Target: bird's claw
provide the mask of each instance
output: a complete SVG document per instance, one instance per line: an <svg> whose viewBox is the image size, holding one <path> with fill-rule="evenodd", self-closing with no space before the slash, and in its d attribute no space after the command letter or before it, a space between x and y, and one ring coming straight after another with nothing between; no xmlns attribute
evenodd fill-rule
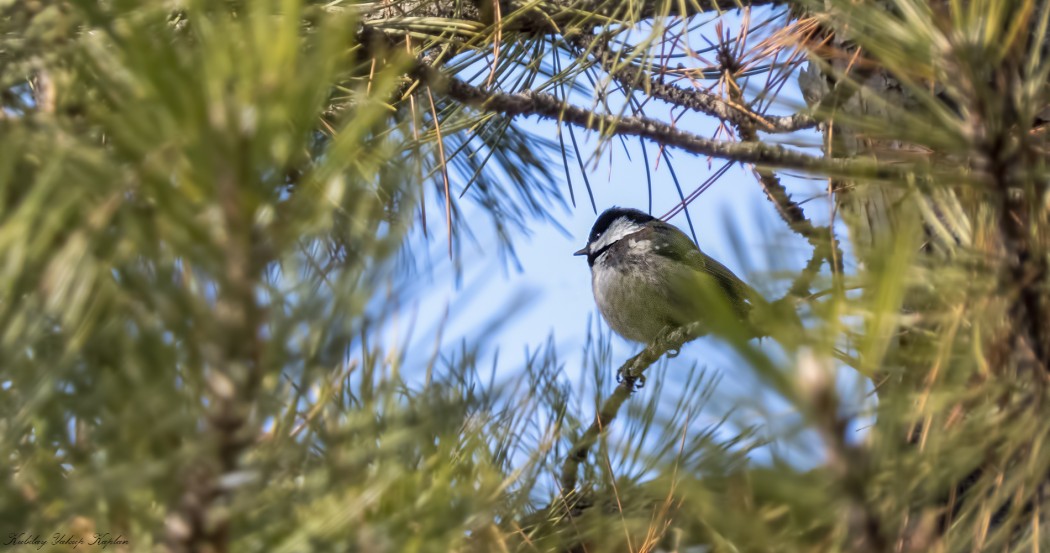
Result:
<svg viewBox="0 0 1050 553"><path fill-rule="evenodd" d="M680 353L680 348L673 348L668 350L666 354L668 359L676 358Z"/></svg>
<svg viewBox="0 0 1050 553"><path fill-rule="evenodd" d="M644 375L639 375L635 377L630 376L623 368L617 370L616 377L616 381L618 384L622 384L626 381L632 384L635 390L641 389L645 384L646 379Z"/></svg>

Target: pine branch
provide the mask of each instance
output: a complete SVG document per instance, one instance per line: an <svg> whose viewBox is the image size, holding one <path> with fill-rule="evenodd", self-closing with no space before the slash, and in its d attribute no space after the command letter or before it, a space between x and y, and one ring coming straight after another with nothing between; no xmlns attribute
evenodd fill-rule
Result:
<svg viewBox="0 0 1050 553"><path fill-rule="evenodd" d="M576 488L579 465L586 460L588 452L615 417L623 404L644 380L644 372L662 356L669 351L677 351L686 343L705 334L697 323L687 326L670 329L655 340L639 353L624 363L617 372L620 381L613 393L607 398L595 415L595 419L584 433L574 444L563 464L560 480L562 498L571 504L569 498Z"/></svg>
<svg viewBox="0 0 1050 553"><path fill-rule="evenodd" d="M375 4L383 7L375 9L366 8L362 18L363 22L378 23L407 17L443 19L455 19L491 24L496 23L495 13L503 14L499 22L503 31L520 31L538 34L562 33L563 28L581 28L590 23L594 25L606 25L610 23L635 23L641 20L662 17L689 17L704 13L729 11L749 7L786 4L785 0L707 0L703 2L668 2L661 0L646 0L626 6L619 2L609 2L602 0L550 0L542 3L526 2L519 0L500 0L497 4L493 2L462 2L458 0L403 0L396 2Z"/></svg>
<svg viewBox="0 0 1050 553"><path fill-rule="evenodd" d="M584 108L561 102L552 95L530 91L513 94L486 91L455 78L445 78L446 84L445 93L454 100L486 111L503 113L507 115L534 115L547 119L558 120L589 130L596 130L606 135L637 136L650 139L659 144L696 154L746 163L834 175L848 175L852 178L894 179L903 177L908 172L906 168L880 165L870 160L856 159L832 159L805 154L780 146L758 142L748 144L707 139L660 121L644 117L620 117L609 114L598 114ZM432 80L443 78L431 73L425 78Z"/></svg>
<svg viewBox="0 0 1050 553"><path fill-rule="evenodd" d="M572 39L572 43L585 52L590 50L599 61L605 70L627 90L633 90L642 84L647 95L664 101L673 105L683 107L739 126L744 125L754 126L766 133L788 133L815 127L819 122L807 113L798 113L788 116L770 116L760 115L742 105L728 102L716 95L697 88L689 89L665 83L642 69L631 64L620 64L623 55L608 48L608 42L595 35L583 35Z"/></svg>
<svg viewBox="0 0 1050 553"><path fill-rule="evenodd" d="M793 201L779 178L773 170L755 166L754 171L766 196L774 205L779 215L792 231L807 239L813 249L813 255L805 270L798 277L791 287L792 292L807 288L819 269L821 258L826 258L836 274L841 274L841 252L834 256L830 254L836 249L832 229L828 226L815 227L798 203ZM719 56L733 105L740 106L752 115L733 122L738 136L745 143L760 143L755 122L762 119L748 107L741 88L738 83L737 75L741 64L730 44L722 43L719 49Z"/></svg>
<svg viewBox="0 0 1050 553"><path fill-rule="evenodd" d="M229 550L230 532L230 515L224 507L230 501L231 491L221 480L238 469L240 456L258 434L257 424L251 417L265 369L262 360L266 319L265 309L258 303L255 296L260 276L269 259L263 256L264 249L257 247L258 237L244 211L237 179L229 168L219 181L219 202L227 233L219 244L225 258L215 313L218 331L209 353L209 366L204 372L208 387L208 408L203 438L207 444L205 450L186 470L180 503L167 519L168 550L177 553L203 550L220 552Z"/></svg>

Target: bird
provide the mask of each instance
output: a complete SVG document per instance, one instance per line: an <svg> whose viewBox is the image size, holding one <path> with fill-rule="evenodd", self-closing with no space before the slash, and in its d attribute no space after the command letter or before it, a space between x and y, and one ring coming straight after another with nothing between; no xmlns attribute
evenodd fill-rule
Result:
<svg viewBox="0 0 1050 553"><path fill-rule="evenodd" d="M764 301L756 291L721 263L707 255L680 229L637 209L613 207L601 213L593 225L586 245L573 255L585 256L591 270L593 294L600 312L612 330L627 340L649 344L671 329L694 324L700 325L703 333L719 331L748 339L762 334L750 321L751 309Z"/></svg>

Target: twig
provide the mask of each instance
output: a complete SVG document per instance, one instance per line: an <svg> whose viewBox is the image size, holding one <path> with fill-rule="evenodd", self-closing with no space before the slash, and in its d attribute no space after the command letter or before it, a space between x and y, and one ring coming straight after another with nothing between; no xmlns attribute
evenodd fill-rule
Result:
<svg viewBox="0 0 1050 553"><path fill-rule="evenodd" d="M819 246L815 246L812 252L811 257L807 264L800 274L796 277L789 289L787 296L795 298L808 298L812 300L814 295L810 293L810 286L818 273L823 261L829 257L827 243Z"/></svg>
<svg viewBox="0 0 1050 553"><path fill-rule="evenodd" d="M788 133L815 127L819 122L807 113L798 113L788 116L761 116L739 104L727 102L716 95L697 88L684 88L663 82L642 69L630 64L618 65L615 61L623 58L621 54L613 51L607 46L608 42L595 35L584 35L572 38L572 43L584 51L591 51L600 62L605 70L627 90L631 90L644 83L646 94L674 105L683 107L738 125L753 125L763 132L772 133Z"/></svg>
<svg viewBox="0 0 1050 553"><path fill-rule="evenodd" d="M628 399L640 381L644 381L643 373L666 352L679 349L686 343L703 335L698 324L694 324L671 329L621 366L618 373L623 378L595 415L595 419L590 426L573 445L563 464L560 480L562 498L571 505L568 499L574 492L577 482L579 465L584 462L590 449L615 417L623 403Z"/></svg>
<svg viewBox="0 0 1050 553"><path fill-rule="evenodd" d="M542 3L499 0L500 22L504 34L509 31L528 32L532 34L560 33L561 28L584 28L588 23L631 22L651 18L673 16L686 18L702 13L729 11L746 6L783 5L785 0L710 0L703 2L665 2L658 0L645 0L631 4L631 9L625 10L622 3L602 0L552 0ZM480 3L455 0L407 0L399 2L372 3L358 10L363 21L380 28L385 24L392 24L406 17L471 21L489 24L497 23L494 12L486 13L487 6Z"/></svg>
<svg viewBox="0 0 1050 553"><path fill-rule="evenodd" d="M507 115L534 115L548 119L557 120L590 130L597 130L603 133L644 137L662 145L674 147L691 153L752 164L778 167L831 175L847 175L853 178L869 178L881 180L890 180L904 177L908 171L906 167L890 167L863 159L832 159L805 154L781 146L762 143L743 143L706 139L661 121L643 117L620 117L609 114L597 114L587 109L562 102L548 94L530 91L514 94L486 91L455 78L447 78L445 93L454 100L486 111L503 113ZM441 76L432 71L425 77L429 80L442 80Z"/></svg>
<svg viewBox="0 0 1050 553"><path fill-rule="evenodd" d="M833 237L831 228L826 226L816 227L805 214L801 206L792 200L786 189L774 171L766 168L755 167L754 170L760 184L768 199L773 203L782 219L792 231L807 239L813 248L813 255L806 267L793 284L790 290L797 298L808 294L808 286L817 273L823 259L827 259L834 272L841 273L841 268L835 262L842 259L841 255L833 256ZM737 73L741 67L732 48L723 43L719 50L719 58L724 70L724 78L727 82L731 102L737 106L746 106L742 89L737 83ZM733 123L738 135L744 143L759 143L754 121L762 119L756 115ZM744 107L749 113L751 108Z"/></svg>
<svg viewBox="0 0 1050 553"><path fill-rule="evenodd" d="M226 552L230 548L231 516L227 507L233 490L222 478L238 470L241 454L254 442L259 423L252 416L266 368L263 359L267 311L256 299L257 281L270 260L267 250L256 246L262 240L244 211L237 171L225 165L218 179L219 204L227 233L220 244L225 260L216 302L212 341L206 351L208 370L204 374L208 407L201 436L202 452L185 467L180 498L166 518L166 551L177 553L201 551Z"/></svg>

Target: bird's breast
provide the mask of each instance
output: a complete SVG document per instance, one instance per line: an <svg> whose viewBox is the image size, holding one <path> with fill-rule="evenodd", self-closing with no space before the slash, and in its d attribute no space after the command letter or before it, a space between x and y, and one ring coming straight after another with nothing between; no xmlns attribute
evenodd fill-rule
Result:
<svg viewBox="0 0 1050 553"><path fill-rule="evenodd" d="M592 268L592 282L595 299L601 313L612 329L627 339L644 343L650 342L667 326L675 323L675 309L665 276L673 269L662 265L668 262L659 256L638 254L626 248L617 255L601 255Z"/></svg>

